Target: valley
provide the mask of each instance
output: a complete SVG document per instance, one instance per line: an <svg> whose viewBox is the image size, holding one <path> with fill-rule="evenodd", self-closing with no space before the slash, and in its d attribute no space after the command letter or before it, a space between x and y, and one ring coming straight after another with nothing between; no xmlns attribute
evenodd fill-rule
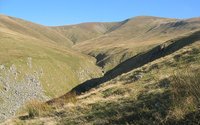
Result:
<svg viewBox="0 0 200 125"><path fill-rule="evenodd" d="M57 26L45 26L20 19L3 15L0 15L0 119L3 125L16 124L43 124L47 123L58 124L126 124L146 124L150 122L153 124L187 124L197 123L199 116L199 91L200 83L199 79L200 69L200 18L180 19L175 19L147 16L140 16L128 19L118 22L98 22L84 23L75 25ZM185 82L179 84L183 78ZM179 92L178 87L183 87ZM33 106L27 106L29 103ZM194 86L190 85L194 82ZM189 87L188 91L185 89ZM178 105L180 103L185 105Z"/></svg>

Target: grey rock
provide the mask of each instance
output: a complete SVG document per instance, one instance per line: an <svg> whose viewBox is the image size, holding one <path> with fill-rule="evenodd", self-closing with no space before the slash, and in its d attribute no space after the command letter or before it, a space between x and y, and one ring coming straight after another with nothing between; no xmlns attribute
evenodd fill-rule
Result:
<svg viewBox="0 0 200 125"><path fill-rule="evenodd" d="M42 100L44 101L50 99L44 94L43 90L44 91L42 87L39 79L40 77L38 71L35 71L35 73L26 73L26 74L23 78L23 79L18 80L18 76L17 74L22 71L19 71L14 64L10 66L12 67L7 68L3 65L0 65L0 69L4 69L4 70L0 72L0 84L2 84L4 88L3 90L0 90L0 97L3 101L4 102L0 103L0 122L15 115L16 111L21 107L28 101L34 99ZM32 65L32 64L33 63L29 64Z"/></svg>

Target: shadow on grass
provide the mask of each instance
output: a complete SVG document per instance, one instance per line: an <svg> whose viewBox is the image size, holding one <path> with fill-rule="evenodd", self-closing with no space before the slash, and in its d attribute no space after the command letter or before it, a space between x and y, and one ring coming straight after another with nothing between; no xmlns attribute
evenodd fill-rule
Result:
<svg viewBox="0 0 200 125"><path fill-rule="evenodd" d="M141 94L136 101L129 99L124 99L119 102L113 102L104 104L102 103L97 104L93 105L92 109L88 115L89 116L85 116L88 118L88 122L92 121L96 121L95 124L108 124L106 125L113 124L131 124L148 125L146 124L153 125L187 125L185 124L199 125L200 123L199 118L200 120L200 111L193 112L185 115L183 119L178 120L174 119L168 119L167 117L169 114L170 110L173 106L174 102L173 101L172 95L170 91L167 91L163 93L151 94L144 94L146 95Z"/></svg>
<svg viewBox="0 0 200 125"><path fill-rule="evenodd" d="M108 120L109 121L108 125L109 123L116 124L128 124L126 123L133 124L162 124L163 121L162 121L166 116L170 108L172 101L170 96L171 96L169 92L167 92L163 93L151 94L145 95L141 95L139 96L137 101L135 102L122 104L125 102L122 102L121 106L113 107L111 108L119 110L119 113L121 114L117 114L121 117L117 117L115 116ZM124 112L125 114L122 113Z"/></svg>
<svg viewBox="0 0 200 125"><path fill-rule="evenodd" d="M28 120L33 118L29 117L29 115L23 115L25 116L20 116L19 119L22 120Z"/></svg>
<svg viewBox="0 0 200 125"><path fill-rule="evenodd" d="M126 98L122 99L118 102L101 102L93 104L90 105L91 109L83 113L83 114L87 114L83 116L76 116L76 118L81 119L83 119L81 123L75 119L71 119L67 117L61 119L61 123L66 124L72 123L72 122L76 124L84 124L86 123L110 125L111 124L121 124L119 125L128 124L162 124L162 118L163 120L166 116L169 110L171 105L170 95L169 91L164 93L151 94L143 95L138 96L138 100L134 100L130 98Z"/></svg>
<svg viewBox="0 0 200 125"><path fill-rule="evenodd" d="M105 74L103 77L97 78L92 79L85 82L72 89L71 92L76 92L76 94L80 94L85 92L99 85L117 77L118 76L124 73L126 73L134 69L142 66L157 59L168 55L171 54L176 51L199 40L200 40L200 31L199 31L192 33L187 36L182 37L171 40L164 43L153 48L148 51L144 52L130 58L118 65L114 68L106 73ZM64 96L68 95L66 94L67 95L62 95Z"/></svg>

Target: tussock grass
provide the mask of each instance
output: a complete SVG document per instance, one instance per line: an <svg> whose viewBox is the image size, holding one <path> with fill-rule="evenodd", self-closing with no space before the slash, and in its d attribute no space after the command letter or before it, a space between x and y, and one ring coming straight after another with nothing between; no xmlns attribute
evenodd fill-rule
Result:
<svg viewBox="0 0 200 125"><path fill-rule="evenodd" d="M71 103L75 104L77 101L76 93L74 92L70 92L72 93L66 93L68 94L61 96L63 97L57 98L56 98L52 100L47 101L47 104L51 105L55 107L62 107L67 104L70 103Z"/></svg>
<svg viewBox="0 0 200 125"><path fill-rule="evenodd" d="M27 102L24 109L25 109L25 110L28 114L28 118L32 118L45 115L49 114L47 115L51 114L52 110L53 112L53 107L52 107L49 105L45 103L41 102L37 100L32 100L28 102Z"/></svg>
<svg viewBox="0 0 200 125"><path fill-rule="evenodd" d="M173 105L171 110L170 113L171 117L175 119L183 119L185 114L189 113L190 112L196 111L200 105L200 69L187 69L183 71L179 71L172 76L171 81L172 79L171 87L171 91L173 103L171 104Z"/></svg>

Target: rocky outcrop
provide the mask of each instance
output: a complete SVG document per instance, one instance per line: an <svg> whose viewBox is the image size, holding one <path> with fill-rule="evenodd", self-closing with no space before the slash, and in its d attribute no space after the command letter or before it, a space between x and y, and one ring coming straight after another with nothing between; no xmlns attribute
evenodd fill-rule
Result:
<svg viewBox="0 0 200 125"><path fill-rule="evenodd" d="M0 87L1 85L0 92L0 121L1 121L12 116L28 101L34 99L43 100L47 100L48 98L49 97L45 96L44 92L39 80L42 74L42 71L33 71L33 73L26 73L23 76L21 72L24 71L19 69L21 68L17 68L15 64L13 64L9 67L6 66L2 64L1 66L0 64ZM32 59L29 57L27 60L27 66L30 68L32 68Z"/></svg>

